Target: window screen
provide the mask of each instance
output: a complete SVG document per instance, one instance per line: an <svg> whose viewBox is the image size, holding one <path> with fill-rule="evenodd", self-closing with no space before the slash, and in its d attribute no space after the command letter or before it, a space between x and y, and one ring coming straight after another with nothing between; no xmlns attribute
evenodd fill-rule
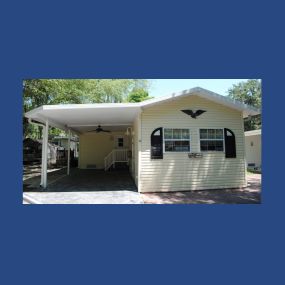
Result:
<svg viewBox="0 0 285 285"><path fill-rule="evenodd" d="M223 129L200 129L200 150L203 151L223 151L224 149L224 142Z"/></svg>
<svg viewBox="0 0 285 285"><path fill-rule="evenodd" d="M189 129L164 129L164 136L165 152L190 152L190 133Z"/></svg>

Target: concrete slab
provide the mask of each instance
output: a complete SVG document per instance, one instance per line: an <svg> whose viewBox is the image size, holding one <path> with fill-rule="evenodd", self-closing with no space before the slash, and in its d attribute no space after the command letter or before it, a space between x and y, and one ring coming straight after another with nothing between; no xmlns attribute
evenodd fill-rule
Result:
<svg viewBox="0 0 285 285"><path fill-rule="evenodd" d="M29 199L24 200L24 204L30 204L25 201L29 200L37 201L41 204L143 204L143 201L140 196L139 193L130 191L102 191L92 192L35 192L25 193L25 197Z"/></svg>

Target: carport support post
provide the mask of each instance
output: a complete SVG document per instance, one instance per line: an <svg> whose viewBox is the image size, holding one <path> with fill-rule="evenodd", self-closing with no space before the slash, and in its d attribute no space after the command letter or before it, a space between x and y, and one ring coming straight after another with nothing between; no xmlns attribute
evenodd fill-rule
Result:
<svg viewBox="0 0 285 285"><path fill-rule="evenodd" d="M48 136L49 124L47 120L43 128L43 132L42 147L42 187L45 189L47 186L47 166L48 148Z"/></svg>
<svg viewBox="0 0 285 285"><path fill-rule="evenodd" d="M67 175L70 175L70 147L71 133L69 129L68 131L68 152L67 167Z"/></svg>
<svg viewBox="0 0 285 285"><path fill-rule="evenodd" d="M45 151L44 144L44 140L45 126L42 126L42 149L41 164L41 182L40 184L43 188L44 174L44 158L43 160Z"/></svg>

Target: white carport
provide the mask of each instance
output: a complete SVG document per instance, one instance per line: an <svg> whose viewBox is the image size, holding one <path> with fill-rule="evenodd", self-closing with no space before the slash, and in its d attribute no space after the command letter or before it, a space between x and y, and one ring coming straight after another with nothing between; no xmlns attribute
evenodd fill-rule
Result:
<svg viewBox="0 0 285 285"><path fill-rule="evenodd" d="M47 188L47 171L48 131L49 127L55 127L65 131L68 133L68 151L67 174L70 175L70 141L71 133L80 134L93 130L100 124L105 129L113 131L124 127L126 128L132 125L134 120L140 111L140 104L136 103L109 103L107 104L89 104L45 105L30 111L25 114L25 117L28 118L30 123L38 124L43 127L42 161L41 184L43 188Z"/></svg>

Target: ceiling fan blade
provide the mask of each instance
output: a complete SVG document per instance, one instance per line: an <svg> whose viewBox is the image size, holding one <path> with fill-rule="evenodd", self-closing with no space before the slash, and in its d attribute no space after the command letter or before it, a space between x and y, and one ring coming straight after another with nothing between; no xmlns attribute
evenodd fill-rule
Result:
<svg viewBox="0 0 285 285"><path fill-rule="evenodd" d="M96 128L98 129L87 131L88 132L94 132L98 133L103 132L109 133L112 131L102 129L101 125L100 125Z"/></svg>

